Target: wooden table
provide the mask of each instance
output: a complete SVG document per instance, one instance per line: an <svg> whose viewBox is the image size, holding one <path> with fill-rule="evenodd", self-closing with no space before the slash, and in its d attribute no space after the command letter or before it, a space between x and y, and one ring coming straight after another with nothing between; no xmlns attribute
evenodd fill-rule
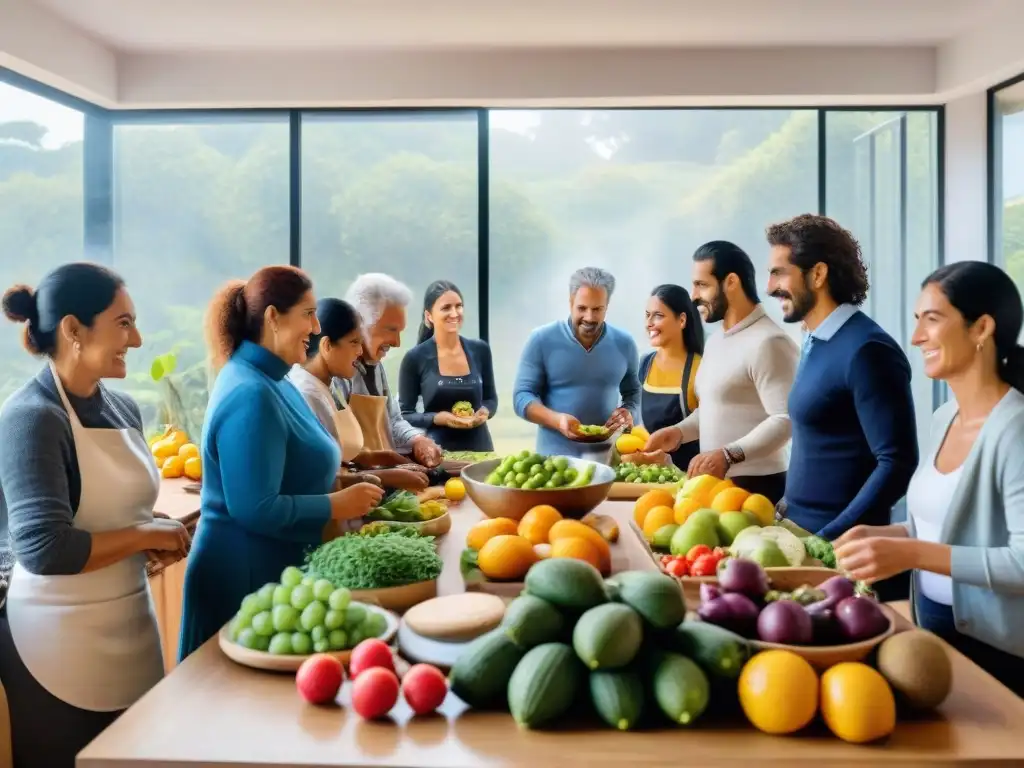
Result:
<svg viewBox="0 0 1024 768"><path fill-rule="evenodd" d="M339 766L414 766L435 767L528 765L534 768L559 765L674 766L751 766L858 768L868 765L958 765L1024 762L1024 745L1018 733L1024 718L1024 702L962 656L953 652L955 690L936 716L922 722L901 722L895 734L882 746L852 746L820 731L797 737L771 737L738 722L728 727L700 725L688 730L621 732L594 728L583 731L530 732L518 729L508 714L469 712L452 696L444 703L443 716L413 719L402 702L387 722L365 722L345 707L311 707L300 702L291 678L247 669L228 661L211 639L81 753L78 768L178 768L197 765L248 768L285 765L324 768ZM440 546L446 562L439 589L443 593L463 591L457 562L467 527L480 518L480 512L467 501L453 511L453 529ZM623 533L614 559L635 569L655 567L625 526L632 504L607 501L599 511L617 516Z"/></svg>

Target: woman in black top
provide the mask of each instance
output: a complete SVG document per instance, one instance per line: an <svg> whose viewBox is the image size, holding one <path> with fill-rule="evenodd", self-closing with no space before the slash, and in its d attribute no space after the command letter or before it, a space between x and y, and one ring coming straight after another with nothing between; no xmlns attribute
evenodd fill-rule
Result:
<svg viewBox="0 0 1024 768"><path fill-rule="evenodd" d="M404 356L400 367L399 400L403 416L414 426L425 430L430 438L447 451L493 451L493 444L486 422L497 410L497 401L490 348L485 341L463 338L460 334L464 310L461 292L452 282L441 280L430 284L425 293L423 315L417 345ZM469 403L473 415L459 416L452 412L455 405ZM422 400L422 410L416 409Z"/></svg>
<svg viewBox="0 0 1024 768"><path fill-rule="evenodd" d="M640 407L643 426L650 432L679 423L698 406L694 384L704 347L703 325L687 290L679 285L663 284L653 290L645 309L646 327L653 350L641 360L639 368L641 387ZM692 458L699 453L699 440L681 445L670 457L675 465L686 472Z"/></svg>

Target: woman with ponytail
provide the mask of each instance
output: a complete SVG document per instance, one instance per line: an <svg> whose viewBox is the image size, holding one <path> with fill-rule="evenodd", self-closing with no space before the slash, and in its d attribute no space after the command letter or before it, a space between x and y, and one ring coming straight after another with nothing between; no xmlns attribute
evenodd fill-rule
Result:
<svg viewBox="0 0 1024 768"><path fill-rule="evenodd" d="M704 334L701 319L686 289L673 283L656 286L649 298L645 309L646 329L653 350L640 361L639 376L642 385L640 409L643 427L650 433L679 423L698 407L695 389L695 381L704 348ZM670 455L673 464L685 472L690 462L700 451L698 440L682 445Z"/></svg>
<svg viewBox="0 0 1024 768"><path fill-rule="evenodd" d="M415 427L423 429L432 440L447 451L493 452L493 444L486 422L496 412L498 404L490 349L485 341L461 337L464 308L461 292L454 283L440 279L427 287L417 345L404 356L400 369L399 400L403 416Z"/></svg>
<svg viewBox="0 0 1024 768"><path fill-rule="evenodd" d="M834 543L840 566L855 578L873 582L912 569L911 606L916 624L937 634L1020 695L1024 695L1024 413L1024 353L1018 343L1024 323L1024 307L1016 286L1006 272L986 262L964 261L942 267L926 279L917 306L917 325L911 342L923 352L925 374L948 385L953 398L937 410L933 418L931 444L907 490L908 521L890 526L856 526Z"/></svg>
<svg viewBox="0 0 1024 768"><path fill-rule="evenodd" d="M186 568L179 656L181 661L215 634L236 613L244 597L269 582L277 581L284 567L301 564L307 551L319 545L342 521L362 517L381 500L384 491L376 484L358 483L337 491L341 452L337 442L320 423L298 390L285 378L292 366L305 361L310 338L320 332L311 280L295 267L273 266L261 269L248 280L229 283L213 297L206 318L207 342L218 374L207 405L202 445L204 475L201 496L202 518Z"/></svg>

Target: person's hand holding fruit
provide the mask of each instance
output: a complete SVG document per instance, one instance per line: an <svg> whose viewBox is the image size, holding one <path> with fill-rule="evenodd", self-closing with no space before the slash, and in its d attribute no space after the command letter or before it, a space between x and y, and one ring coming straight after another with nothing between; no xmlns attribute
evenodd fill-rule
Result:
<svg viewBox="0 0 1024 768"><path fill-rule="evenodd" d="M569 439L577 439L579 436L580 423L578 419L570 414L564 413L559 415L558 420L558 431L565 437Z"/></svg>
<svg viewBox="0 0 1024 768"><path fill-rule="evenodd" d="M633 427L633 420L632 415L629 410L623 407L619 407L614 410L606 422L605 427L611 431L615 431L621 428Z"/></svg>

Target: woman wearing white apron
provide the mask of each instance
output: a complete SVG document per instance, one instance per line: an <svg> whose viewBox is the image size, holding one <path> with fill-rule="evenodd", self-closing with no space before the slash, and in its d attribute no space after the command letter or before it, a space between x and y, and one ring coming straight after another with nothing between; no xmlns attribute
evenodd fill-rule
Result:
<svg viewBox="0 0 1024 768"><path fill-rule="evenodd" d="M384 449L365 434L352 404L346 403L339 392L329 385L334 377L349 379L356 374L355 362L362 353L362 335L358 314L351 305L340 299L328 298L317 301L317 316L321 332L310 337L307 362L293 366L287 377L299 390L321 423L341 446L343 466L349 471L342 475L344 485L373 478L386 487L419 491L427 488L428 482L425 473L396 468L409 460L395 452ZM347 528L357 529L362 520L347 521Z"/></svg>
<svg viewBox="0 0 1024 768"><path fill-rule="evenodd" d="M161 679L164 673L161 645L145 572L148 551L185 556L189 543L188 533L178 522L153 517L160 479L142 433L139 409L132 399L101 386L102 378L125 378L125 353L141 345L132 303L119 276L98 265L73 262L48 273L35 292L19 285L3 295L3 310L10 320L26 323L25 344L31 353L48 357L49 364L10 397L0 413L0 519L7 527L8 561L13 561L5 603L0 613L0 675L10 706L14 768L73 768L75 755L119 715Z"/></svg>

